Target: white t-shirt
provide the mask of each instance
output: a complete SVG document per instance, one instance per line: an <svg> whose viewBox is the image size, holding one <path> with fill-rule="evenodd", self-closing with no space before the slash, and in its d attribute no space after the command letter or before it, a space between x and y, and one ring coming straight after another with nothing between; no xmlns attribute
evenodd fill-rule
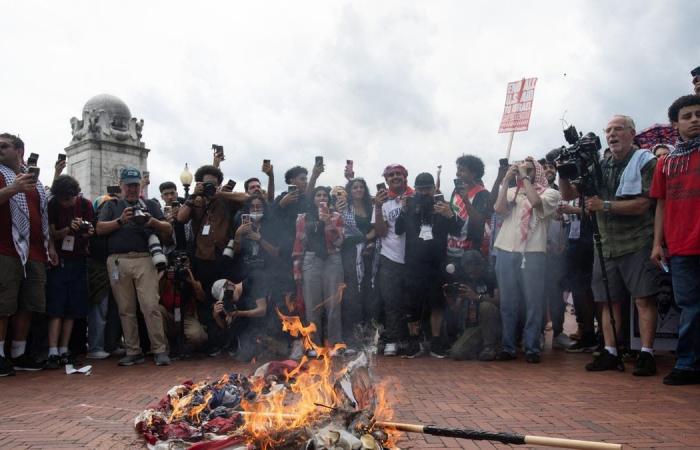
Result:
<svg viewBox="0 0 700 450"><path fill-rule="evenodd" d="M395 224L401 212L402 207L400 197L393 199L388 199L382 206L382 212L384 219L387 224L387 235L381 239L381 254L391 260L397 263L404 264L405 260L405 233L399 236L395 232ZM374 225L376 220L375 213L376 209L374 207L371 222Z"/></svg>
<svg viewBox="0 0 700 450"><path fill-rule="evenodd" d="M516 188L509 188L507 194L510 210L503 214L503 223L493 247L510 252L547 252L547 230L550 218L554 213L561 198L560 193L553 189L547 189L540 195L542 202L542 208L534 208L530 218L528 236L524 246L521 238L520 223L525 207L526 196L524 190L520 189L513 205Z"/></svg>

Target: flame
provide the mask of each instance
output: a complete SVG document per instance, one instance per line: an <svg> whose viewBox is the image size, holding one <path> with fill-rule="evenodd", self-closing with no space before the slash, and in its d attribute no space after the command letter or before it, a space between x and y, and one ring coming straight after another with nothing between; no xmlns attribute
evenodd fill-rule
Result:
<svg viewBox="0 0 700 450"><path fill-rule="evenodd" d="M253 381L252 389L256 394L255 400L242 402L243 410L248 413L245 425L247 434L252 437L252 441L264 450L274 448L294 431L322 420L327 411L318 410L319 404L335 407L346 407L334 388L336 380L345 373L345 368L334 371L332 355L340 349L345 348L345 344L338 343L332 347L322 347L315 345L310 336L317 330L315 324L303 325L299 317L285 316L278 310L277 312L282 322L283 330L289 332L291 336L301 338L305 350L314 350L319 357L313 359L303 356L297 367L285 373L284 382L285 388L273 389L268 392L262 392L269 384L260 376Z"/></svg>

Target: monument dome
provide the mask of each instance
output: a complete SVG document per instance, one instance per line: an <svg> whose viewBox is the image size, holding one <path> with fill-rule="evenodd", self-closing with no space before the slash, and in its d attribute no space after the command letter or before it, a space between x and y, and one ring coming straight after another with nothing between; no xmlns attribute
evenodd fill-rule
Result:
<svg viewBox="0 0 700 450"><path fill-rule="evenodd" d="M127 105L121 99L109 94L99 94L89 99L83 107L83 112L88 112L93 110L97 111L104 110L112 117L121 117L126 123L131 117L131 113Z"/></svg>

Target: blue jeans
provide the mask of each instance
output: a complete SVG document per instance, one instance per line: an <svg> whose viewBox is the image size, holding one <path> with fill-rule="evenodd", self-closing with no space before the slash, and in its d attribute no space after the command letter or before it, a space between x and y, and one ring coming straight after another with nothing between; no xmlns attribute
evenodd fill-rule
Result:
<svg viewBox="0 0 700 450"><path fill-rule="evenodd" d="M91 304L87 319L88 325L88 351L91 352L104 351L105 341L105 331L107 320L109 293L105 292L99 304Z"/></svg>
<svg viewBox="0 0 700 450"><path fill-rule="evenodd" d="M670 258L672 281L676 303L681 309L681 314L679 326L679 336L676 353L677 357L675 368L681 370L700 371L700 254L691 256L674 256Z"/></svg>
<svg viewBox="0 0 700 450"><path fill-rule="evenodd" d="M496 273L500 294L500 307L502 323L502 350L512 354L516 354L516 332L518 324L518 317L519 305L524 303L526 311L526 320L523 332L523 340L527 354L540 354L540 339L543 327L545 300L545 268L546 254L538 252L525 252L525 265L522 269L522 254L500 250L496 259Z"/></svg>

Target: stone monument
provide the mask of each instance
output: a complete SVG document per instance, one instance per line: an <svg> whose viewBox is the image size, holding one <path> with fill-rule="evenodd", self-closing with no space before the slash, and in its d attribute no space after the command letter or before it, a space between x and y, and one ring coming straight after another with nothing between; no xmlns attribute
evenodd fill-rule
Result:
<svg viewBox="0 0 700 450"><path fill-rule="evenodd" d="M132 117L128 106L117 97L106 94L100 94L87 101L82 111L82 120L75 117L70 119L72 131L72 139L69 146L65 148L67 173L77 179L85 196L92 200L105 193L108 185L118 185L120 171L126 167L134 167L143 172L147 170L147 159L149 151L141 140L144 121Z"/></svg>

